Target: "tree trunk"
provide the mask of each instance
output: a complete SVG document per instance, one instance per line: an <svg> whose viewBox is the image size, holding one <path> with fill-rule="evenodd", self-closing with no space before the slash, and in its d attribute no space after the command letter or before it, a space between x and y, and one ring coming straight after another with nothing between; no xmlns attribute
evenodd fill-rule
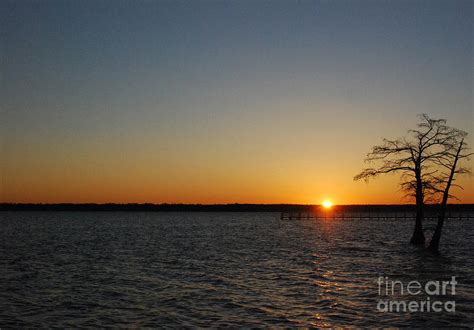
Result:
<svg viewBox="0 0 474 330"><path fill-rule="evenodd" d="M422 183L420 170L417 170L416 173L417 186L416 187L416 215L414 232L410 241L411 244L419 245L423 245L425 242L425 238L422 223L424 215L424 201L422 187Z"/></svg>
<svg viewBox="0 0 474 330"><path fill-rule="evenodd" d="M423 230L422 221L424 216L423 211L423 202L421 202L421 204L417 203L416 208L416 213L415 226L414 230L410 243L417 245L421 245L425 243L425 238Z"/></svg>
<svg viewBox="0 0 474 330"><path fill-rule="evenodd" d="M439 244L442 230L444 223L447 205L449 197L449 191L456 173L456 169L460 154L462 150L464 143L464 137L460 143L456 153L450 170L450 174L446 184L445 191L444 189L442 202L440 206L440 211L439 213L437 226L434 234L430 242L428 249L436 253L439 251Z"/></svg>
<svg viewBox="0 0 474 330"><path fill-rule="evenodd" d="M444 223L446 211L446 205L444 202L441 206L440 212L438 216L438 221L437 226L434 233L429 245L428 249L433 252L438 253L439 251L439 246L441 235L442 230Z"/></svg>

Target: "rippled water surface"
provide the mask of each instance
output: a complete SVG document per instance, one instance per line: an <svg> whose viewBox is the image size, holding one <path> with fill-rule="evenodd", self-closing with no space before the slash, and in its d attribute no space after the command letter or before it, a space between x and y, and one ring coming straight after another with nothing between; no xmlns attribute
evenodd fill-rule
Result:
<svg viewBox="0 0 474 330"><path fill-rule="evenodd" d="M0 326L215 326L469 326L474 327L474 259L473 254L474 222L464 220L446 222L440 256L434 256L408 244L413 223L407 220L337 220L281 221L276 213L80 213L18 212L1 214L0 255ZM458 282L455 296L447 298L456 300L456 312L423 313L381 312L377 310L378 294L378 275L405 282L449 279L455 275Z"/></svg>

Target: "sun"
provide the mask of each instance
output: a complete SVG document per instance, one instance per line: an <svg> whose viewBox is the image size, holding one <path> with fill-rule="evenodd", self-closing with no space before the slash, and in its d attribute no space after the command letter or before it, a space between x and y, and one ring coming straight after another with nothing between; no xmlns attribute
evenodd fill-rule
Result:
<svg viewBox="0 0 474 330"><path fill-rule="evenodd" d="M332 206L333 205L331 201L329 200L324 200L322 204L322 206L326 209L330 209Z"/></svg>

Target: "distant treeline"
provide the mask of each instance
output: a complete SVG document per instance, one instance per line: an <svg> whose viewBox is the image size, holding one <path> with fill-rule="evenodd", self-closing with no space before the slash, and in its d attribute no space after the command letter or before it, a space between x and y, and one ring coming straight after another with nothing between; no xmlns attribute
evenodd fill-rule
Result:
<svg viewBox="0 0 474 330"><path fill-rule="evenodd" d="M162 212L307 212L316 211L322 208L318 205L278 204L170 204L154 204L148 203L138 204L134 203L128 204L117 204L113 203L99 204L90 203L76 204L71 203L49 204L7 203L0 203L0 211L127 211ZM401 205L341 205L333 206L330 212L415 212L415 205L407 204ZM452 212L474 212L474 204L452 204L447 207ZM438 205L426 205L426 211L436 212Z"/></svg>

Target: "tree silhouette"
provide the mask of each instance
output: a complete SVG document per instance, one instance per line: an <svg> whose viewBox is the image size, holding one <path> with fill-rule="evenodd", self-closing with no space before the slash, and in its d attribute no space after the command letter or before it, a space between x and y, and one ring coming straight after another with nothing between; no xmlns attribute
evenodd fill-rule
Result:
<svg viewBox="0 0 474 330"><path fill-rule="evenodd" d="M414 230L410 243L415 244L424 244L425 240L423 228L424 205L426 201L435 199L439 192L440 179L436 175L438 170L434 168L433 160L443 156L447 150L451 150L456 143L458 130L448 127L445 119L433 119L423 113L420 117L421 121L414 130L409 130L407 137L392 140L384 139L383 144L373 147L371 152L367 154L365 161L369 163L376 163L380 166L367 168L354 177L355 181L363 179L367 181L382 174L395 173L401 173L401 187L407 197L415 198L416 206L416 213Z"/></svg>
<svg viewBox="0 0 474 330"><path fill-rule="evenodd" d="M443 227L446 214L447 204L449 198L456 198L449 193L451 187L458 187L462 189L462 187L454 183L457 175L467 174L471 173L469 169L458 165L461 160L469 158L473 153L468 153L469 148L465 140L467 133L459 130L458 129L456 137L455 135L457 145L451 146L451 148L446 148L443 152L432 161L441 168L441 172L437 176L438 182L437 186L443 187L439 191L442 195L442 199L440 205L437 225L434 233L428 248L434 252L438 252L442 229Z"/></svg>

